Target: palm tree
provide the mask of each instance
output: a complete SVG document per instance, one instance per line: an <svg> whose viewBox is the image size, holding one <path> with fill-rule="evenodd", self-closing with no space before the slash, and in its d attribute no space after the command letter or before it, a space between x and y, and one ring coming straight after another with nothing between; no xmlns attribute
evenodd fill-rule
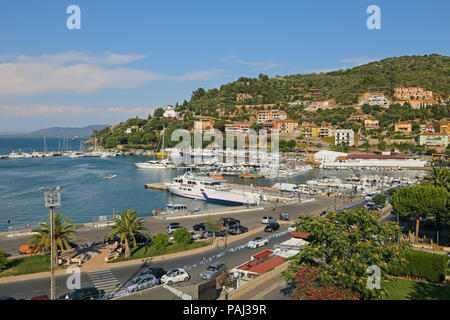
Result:
<svg viewBox="0 0 450 320"><path fill-rule="evenodd" d="M450 191L450 178L449 169L444 167L433 167L431 172L432 176L431 180L431 184L438 186L444 187L448 190Z"/></svg>
<svg viewBox="0 0 450 320"><path fill-rule="evenodd" d="M129 241L132 240L134 248L136 245L135 235L145 235L140 231L149 231L143 224L144 218L137 218L138 212L134 210L127 209L126 212L121 212L119 218L113 218L114 224L112 230L108 236L112 237L119 234L121 242L125 240L125 257L130 259L130 246Z"/></svg>
<svg viewBox="0 0 450 320"><path fill-rule="evenodd" d="M62 250L67 249L71 249L69 241L73 242L76 240L75 233L75 224L70 223L71 219L65 217L64 219L61 213L57 213L54 217L54 236L57 247ZM37 249L41 252L48 252L51 245L51 241L50 214L47 220L42 218L42 222L40 226L32 230L33 233L30 239L30 247Z"/></svg>

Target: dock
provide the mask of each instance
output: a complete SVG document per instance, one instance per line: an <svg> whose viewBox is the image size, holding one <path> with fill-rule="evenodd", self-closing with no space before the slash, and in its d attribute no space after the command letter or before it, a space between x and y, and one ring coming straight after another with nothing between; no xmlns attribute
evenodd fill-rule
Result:
<svg viewBox="0 0 450 320"><path fill-rule="evenodd" d="M164 183L160 182L155 182L157 183L150 183L143 185L146 187L144 188L153 189L166 191L168 190Z"/></svg>
<svg viewBox="0 0 450 320"><path fill-rule="evenodd" d="M239 174L239 178L248 179L255 179L264 178L264 175L256 174Z"/></svg>

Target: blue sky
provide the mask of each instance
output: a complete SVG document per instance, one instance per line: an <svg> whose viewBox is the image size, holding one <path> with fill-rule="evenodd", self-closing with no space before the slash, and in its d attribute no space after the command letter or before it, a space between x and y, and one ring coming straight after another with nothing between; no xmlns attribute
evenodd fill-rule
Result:
<svg viewBox="0 0 450 320"><path fill-rule="evenodd" d="M394 56L436 53L450 55L450 23L447 18L450 7L449 1L378 1L349 0L343 1L296 0L292 1L206 1L202 0L182 1L128 1L42 0L38 1L2 0L0 6L0 132L10 131L23 132L50 126L79 126L97 123L115 123L136 115L145 116L153 108L184 101L197 87L214 88L243 76L255 77L260 73L275 75L318 72L347 68L370 61ZM66 26L66 7L76 3L81 9L81 30L68 30ZM366 27L367 7L374 4L381 8L381 30L370 30Z"/></svg>

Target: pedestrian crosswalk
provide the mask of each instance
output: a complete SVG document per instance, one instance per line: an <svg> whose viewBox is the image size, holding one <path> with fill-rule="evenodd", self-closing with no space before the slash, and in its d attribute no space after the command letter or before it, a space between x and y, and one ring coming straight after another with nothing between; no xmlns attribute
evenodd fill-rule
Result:
<svg viewBox="0 0 450 320"><path fill-rule="evenodd" d="M120 284L120 282L113 274L109 269L104 269L106 270L102 270L87 272L87 273L91 281L97 289L102 290L104 290L105 294L108 294L114 292L114 290L119 288L118 284Z"/></svg>

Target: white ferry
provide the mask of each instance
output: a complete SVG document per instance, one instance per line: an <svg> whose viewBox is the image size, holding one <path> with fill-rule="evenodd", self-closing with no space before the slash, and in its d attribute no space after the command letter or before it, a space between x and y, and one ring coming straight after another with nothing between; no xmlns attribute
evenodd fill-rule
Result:
<svg viewBox="0 0 450 320"><path fill-rule="evenodd" d="M175 164L167 160L160 160L162 161L154 160L150 160L150 161L139 163L135 163L135 164L138 168L145 169L163 169L176 168Z"/></svg>
<svg viewBox="0 0 450 320"><path fill-rule="evenodd" d="M202 200L221 204L234 205L258 205L262 197L260 193L255 190L248 190L237 188L225 183L225 181L222 176L218 175L213 177L201 176L195 176L189 173L185 173L184 175L174 178L171 183L165 183L165 185L170 192L176 195L188 198Z"/></svg>

